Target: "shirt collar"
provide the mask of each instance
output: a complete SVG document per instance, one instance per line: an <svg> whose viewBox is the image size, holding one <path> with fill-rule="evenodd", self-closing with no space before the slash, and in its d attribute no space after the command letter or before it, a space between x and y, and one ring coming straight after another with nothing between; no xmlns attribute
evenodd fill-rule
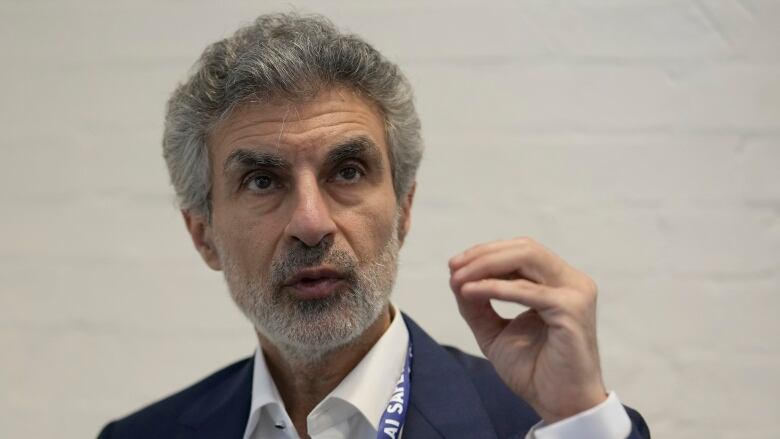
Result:
<svg viewBox="0 0 780 439"><path fill-rule="evenodd" d="M400 312L391 304L391 309L393 318L389 327L371 349L339 385L320 402L308 416L309 434L313 435L343 421L357 412L375 429L389 399L392 394L405 362L409 340L409 335ZM254 430L263 407L270 405L277 405L289 420L280 395L269 371L262 352L259 347L255 352L254 361L251 408L247 428L248 433Z"/></svg>

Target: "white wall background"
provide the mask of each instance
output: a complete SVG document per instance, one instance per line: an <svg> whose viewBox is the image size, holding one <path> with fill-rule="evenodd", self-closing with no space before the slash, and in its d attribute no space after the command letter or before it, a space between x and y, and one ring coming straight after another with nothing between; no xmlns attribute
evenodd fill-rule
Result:
<svg viewBox="0 0 780 439"><path fill-rule="evenodd" d="M607 383L627 403L641 409L657 438L776 438L780 391L780 178L780 2L767 0L417 1L371 2L296 2L303 10L323 12L343 27L360 34L403 67L416 88L428 148L420 174L412 234L404 251L395 301L440 340L474 352L476 348L447 288L446 259L468 246L485 240L522 235L532 236L593 276L600 285L600 336ZM227 363L251 353L255 343L251 329L230 301L220 274L208 271L193 251L174 205L160 151L164 101L207 43L226 36L259 13L289 9L290 2L80 1L1 1L0 6L0 434L2 438L93 437L104 423L188 384Z"/></svg>

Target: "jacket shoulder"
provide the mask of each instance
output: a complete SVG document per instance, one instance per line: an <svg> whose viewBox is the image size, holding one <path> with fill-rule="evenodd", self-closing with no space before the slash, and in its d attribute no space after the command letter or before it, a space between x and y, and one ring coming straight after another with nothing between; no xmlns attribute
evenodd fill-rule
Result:
<svg viewBox="0 0 780 439"><path fill-rule="evenodd" d="M174 437L177 430L181 426L180 421L183 415L198 401L213 394L215 390L225 387L236 380L237 376L248 367L251 369L252 359L251 357L239 361L217 371L195 383L177 392L110 423L103 428L98 437L102 439L113 438L165 438Z"/></svg>
<svg viewBox="0 0 780 439"><path fill-rule="evenodd" d="M491 363L486 359L465 353L458 349L450 346L442 346L461 367L472 382L488 415L499 437L511 437L518 431L525 431L540 420L533 408L509 389L500 378Z"/></svg>

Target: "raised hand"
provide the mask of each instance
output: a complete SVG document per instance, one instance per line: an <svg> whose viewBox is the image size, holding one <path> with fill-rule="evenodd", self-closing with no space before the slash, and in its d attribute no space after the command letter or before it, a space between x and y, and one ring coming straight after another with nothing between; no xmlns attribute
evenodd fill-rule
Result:
<svg viewBox="0 0 780 439"><path fill-rule="evenodd" d="M451 275L450 284L457 300L460 312L472 330L483 353L493 365L504 382L518 395L528 402L548 424L584 411L604 401L607 395L602 379L596 335L596 309L597 287L593 280L567 263L547 248L528 238L517 238L478 245L451 259L449 263ZM490 303L491 298L526 305L529 309L512 319L505 319L497 314Z"/></svg>

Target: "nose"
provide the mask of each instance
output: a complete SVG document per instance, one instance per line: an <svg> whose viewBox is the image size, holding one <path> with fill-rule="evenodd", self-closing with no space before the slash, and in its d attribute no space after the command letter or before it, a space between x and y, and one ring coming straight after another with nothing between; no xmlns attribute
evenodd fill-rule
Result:
<svg viewBox="0 0 780 439"><path fill-rule="evenodd" d="M296 193L294 210L285 231L287 236L295 240L301 241L306 246L313 247L319 244L322 240L335 233L336 227L327 204L315 179L310 179L313 181L302 182L298 186Z"/></svg>

